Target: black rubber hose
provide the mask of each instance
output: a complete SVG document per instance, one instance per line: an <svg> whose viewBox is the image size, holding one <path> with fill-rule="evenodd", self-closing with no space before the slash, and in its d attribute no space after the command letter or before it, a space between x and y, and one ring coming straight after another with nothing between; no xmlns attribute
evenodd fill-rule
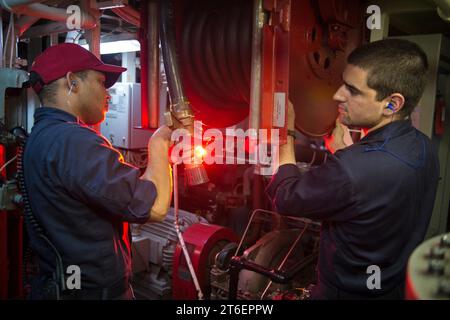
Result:
<svg viewBox="0 0 450 320"><path fill-rule="evenodd" d="M174 15L173 6L173 1L160 1L160 38L163 57L164 66L172 105L176 107L181 106L182 108L187 100L185 97L182 83L180 75L180 70L176 55L175 44L175 36L173 16Z"/></svg>
<svg viewBox="0 0 450 320"><path fill-rule="evenodd" d="M18 145L17 154L17 178L19 191L21 192L24 206L24 222L35 231L38 237L42 239L50 248L54 252L56 260L56 269L55 280L58 281L61 289L65 290L64 270L61 256L56 248L44 233L44 231L35 217L32 211L31 206L26 188L23 167L23 155L28 135L26 131L23 128L17 127L12 130L12 134L15 136Z"/></svg>

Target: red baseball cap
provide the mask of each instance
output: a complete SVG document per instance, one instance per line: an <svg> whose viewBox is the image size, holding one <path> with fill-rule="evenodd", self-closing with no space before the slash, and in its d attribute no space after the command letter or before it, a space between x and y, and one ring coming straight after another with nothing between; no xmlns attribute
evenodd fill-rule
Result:
<svg viewBox="0 0 450 320"><path fill-rule="evenodd" d="M109 88L117 81L122 72L126 71L126 68L104 63L89 51L77 44L71 43L63 43L48 48L36 58L30 71L35 73L39 76L37 81L31 81L31 84L36 93L40 92L44 85L63 77L69 72L78 72L86 70L95 70L101 72L105 75L105 87Z"/></svg>

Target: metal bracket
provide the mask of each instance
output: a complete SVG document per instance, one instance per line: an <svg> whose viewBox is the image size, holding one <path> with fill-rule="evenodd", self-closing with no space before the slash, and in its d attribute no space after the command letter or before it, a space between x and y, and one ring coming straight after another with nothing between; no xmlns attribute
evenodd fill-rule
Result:
<svg viewBox="0 0 450 320"><path fill-rule="evenodd" d="M16 182L15 180L10 180L3 184L0 188L0 210L4 210L9 211L18 209L18 203L19 205L22 201L22 196L19 194Z"/></svg>

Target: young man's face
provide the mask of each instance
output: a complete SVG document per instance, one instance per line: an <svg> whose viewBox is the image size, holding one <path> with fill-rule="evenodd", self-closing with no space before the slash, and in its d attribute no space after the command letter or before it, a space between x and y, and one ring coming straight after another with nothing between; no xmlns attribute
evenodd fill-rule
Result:
<svg viewBox="0 0 450 320"><path fill-rule="evenodd" d="M105 87L105 75L99 71L89 70L86 78L81 81L80 88L80 117L83 122L89 125L94 125L100 123L105 119L105 115L108 110L108 102L110 97Z"/></svg>
<svg viewBox="0 0 450 320"><path fill-rule="evenodd" d="M332 98L338 102L339 120L343 125L366 128L370 129L380 124L384 120L383 111L386 106L386 100L378 101L376 99L376 91L367 86L367 71L364 70L352 64L348 64L343 73L343 80L344 84L340 87Z"/></svg>

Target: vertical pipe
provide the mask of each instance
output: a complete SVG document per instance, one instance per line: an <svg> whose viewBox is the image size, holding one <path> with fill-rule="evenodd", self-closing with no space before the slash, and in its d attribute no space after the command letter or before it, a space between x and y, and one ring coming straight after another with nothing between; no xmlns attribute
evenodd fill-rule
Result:
<svg viewBox="0 0 450 320"><path fill-rule="evenodd" d="M148 126L151 128L157 128L159 125L159 99L160 76L159 41L159 14L158 1L148 1L148 19L147 23L148 37L148 69L147 74L149 78L147 87L149 100L149 121Z"/></svg>
<svg viewBox="0 0 450 320"><path fill-rule="evenodd" d="M148 74L149 68L148 35L148 8L149 4L148 1L141 2L140 21L139 36L140 46L141 86L141 126L144 128L149 128L149 89L148 91L149 83L149 78Z"/></svg>
<svg viewBox="0 0 450 320"><path fill-rule="evenodd" d="M9 68L12 68L14 65L16 54L16 50L15 52L16 47L15 42L16 38L15 36L14 19L14 15L15 14L11 13L10 18L10 38L11 40L10 51Z"/></svg>
<svg viewBox="0 0 450 320"><path fill-rule="evenodd" d="M86 31L85 35L86 41L89 46L89 51L95 55L96 57L100 59L100 55L101 29L100 18L96 22L94 18L94 21L95 27L91 28ZM80 4L81 6L81 12L86 13L86 15L100 16L100 11L96 9L91 8L91 0L81 0ZM84 27L82 23L82 28Z"/></svg>
<svg viewBox="0 0 450 320"><path fill-rule="evenodd" d="M122 83L135 83L136 81L136 66L135 62L136 58L136 52L126 52L122 53L122 67L124 67L128 69L126 71L122 73Z"/></svg>
<svg viewBox="0 0 450 320"><path fill-rule="evenodd" d="M85 35L87 42L89 45L89 51L93 54L98 58L100 59L101 54L100 53L100 35L101 37L100 20L94 28L86 31ZM98 132L102 131L101 130L101 125L100 123L95 125L89 126L93 129Z"/></svg>
<svg viewBox="0 0 450 320"><path fill-rule="evenodd" d="M100 59L101 55L100 45L101 41L101 24L99 18L96 24L92 29L86 30L85 36L87 44L88 42L90 52ZM96 16L100 17L100 10L92 8L90 0L80 0L81 11L86 13L88 15ZM95 125L89 126L93 129L98 132L102 131L101 130L101 123Z"/></svg>
<svg viewBox="0 0 450 320"><path fill-rule="evenodd" d="M4 59L3 54L3 45L4 47L3 38L3 24L2 15L3 11L0 7L0 68L3 68L3 63Z"/></svg>
<svg viewBox="0 0 450 320"><path fill-rule="evenodd" d="M100 29L100 24L98 24L94 29L88 30L86 32L86 37L85 35L88 45L89 43L89 51L95 55L96 57L100 59L100 34L101 36Z"/></svg>
<svg viewBox="0 0 450 320"><path fill-rule="evenodd" d="M262 58L262 30L264 22L264 18L262 6L262 0L254 0L253 13L252 40L252 54L251 73L250 96L249 128L259 129L260 125L261 83L261 76L262 68L261 64Z"/></svg>
<svg viewBox="0 0 450 320"><path fill-rule="evenodd" d="M140 36L141 54L140 58L141 66L141 124L143 128L157 128L159 125L159 85L160 81L159 56L159 0L148 1L142 2L140 22Z"/></svg>
<svg viewBox="0 0 450 320"><path fill-rule="evenodd" d="M53 46L58 44L58 33L54 33L56 34L51 34L50 37L50 46Z"/></svg>

